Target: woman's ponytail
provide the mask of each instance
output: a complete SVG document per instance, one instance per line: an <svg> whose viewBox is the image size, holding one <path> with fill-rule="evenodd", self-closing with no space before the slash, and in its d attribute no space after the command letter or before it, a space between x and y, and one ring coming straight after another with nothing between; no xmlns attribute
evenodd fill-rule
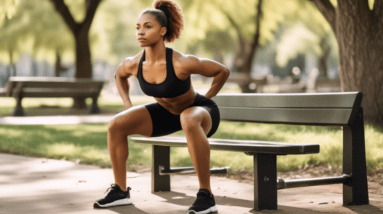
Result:
<svg viewBox="0 0 383 214"><path fill-rule="evenodd" d="M181 32L183 30L184 24L184 18L183 16L181 7L175 2L171 0L156 0L152 5L155 10L147 9L149 10L144 11L144 13L149 13L155 16L156 20L159 22L162 27L166 27L167 28L167 32L164 37L164 40L168 42L172 42L176 39L180 38ZM158 12L158 11L162 11L163 12Z"/></svg>

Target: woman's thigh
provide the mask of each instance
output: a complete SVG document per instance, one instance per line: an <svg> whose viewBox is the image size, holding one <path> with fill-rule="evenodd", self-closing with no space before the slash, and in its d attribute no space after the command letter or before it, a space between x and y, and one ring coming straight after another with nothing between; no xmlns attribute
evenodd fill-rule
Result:
<svg viewBox="0 0 383 214"><path fill-rule="evenodd" d="M112 120L109 124L109 131L120 131L127 135L139 134L145 136L151 136L153 128L151 117L147 109L143 104L138 106L134 106L124 111L117 114Z"/></svg>

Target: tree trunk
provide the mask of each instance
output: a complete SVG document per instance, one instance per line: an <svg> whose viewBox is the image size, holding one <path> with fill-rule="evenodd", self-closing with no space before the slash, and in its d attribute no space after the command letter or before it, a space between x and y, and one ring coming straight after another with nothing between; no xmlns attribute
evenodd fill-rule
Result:
<svg viewBox="0 0 383 214"><path fill-rule="evenodd" d="M332 28L337 38L340 64L340 69L339 74L343 91L361 91L363 94L363 100L362 105L364 109L364 116L366 120L375 124L383 125L383 40L381 35L383 35L383 1L375 0L371 11L367 0L356 0L352 1L346 0L338 0L337 9L333 7L329 0L312 0L327 20Z"/></svg>
<svg viewBox="0 0 383 214"><path fill-rule="evenodd" d="M65 22L74 35L76 46L76 63L75 78L92 78L92 68L90 52L89 41L88 36L90 27L97 9L101 1L102 0L86 0L86 15L82 23L76 23L73 17L70 13L68 8L65 4L63 0L51 0L55 7L57 11L62 17ZM73 97L74 101L73 108L86 108L85 98L81 97Z"/></svg>
<svg viewBox="0 0 383 214"><path fill-rule="evenodd" d="M239 39L239 43L238 47L237 54L234 61L234 70L239 73L243 73L247 75L249 80L239 84L239 86L241 89L242 93L251 93L255 91L249 88L251 77L252 67L254 58L256 54L256 51L259 46L260 28L262 13L262 6L263 0L259 0L256 6L257 16L256 14L255 20L256 30L251 43L247 42L243 37L239 29L238 25L236 25L234 21L229 16L229 21L233 24L237 31Z"/></svg>
<svg viewBox="0 0 383 214"><path fill-rule="evenodd" d="M59 77L62 71L64 71L66 68L62 66L61 60L61 56L58 50L56 50L56 55L55 70L55 77Z"/></svg>
<svg viewBox="0 0 383 214"><path fill-rule="evenodd" d="M383 33L383 13L374 15L368 8L368 2L361 3L360 1L339 1L338 6L338 38L341 84L344 91L359 91L363 92L363 103L365 119L374 123L378 123L382 124L383 120L383 41L382 37Z"/></svg>
<svg viewBox="0 0 383 214"><path fill-rule="evenodd" d="M92 78L92 71L91 56L89 44L88 33L89 29L81 29L77 32L76 33L75 37L76 47L76 69L75 78Z"/></svg>

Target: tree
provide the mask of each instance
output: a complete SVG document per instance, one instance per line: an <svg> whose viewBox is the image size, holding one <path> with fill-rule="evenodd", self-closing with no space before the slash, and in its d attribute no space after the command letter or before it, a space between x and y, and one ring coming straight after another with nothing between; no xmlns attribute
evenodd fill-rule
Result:
<svg viewBox="0 0 383 214"><path fill-rule="evenodd" d="M318 59L317 65L319 72L319 76L326 78L328 78L328 62L330 58L338 62L338 51L335 37L330 26L323 16L311 2L306 1L302 1L296 16L292 16L290 21L286 21L284 24L284 29L278 45L277 46L277 53L276 60L279 66L285 66L290 59L294 59L299 54L309 55L313 59Z"/></svg>
<svg viewBox="0 0 383 214"><path fill-rule="evenodd" d="M295 13L299 8L300 3L297 1L271 0L273 1L255 0L244 0L240 1L230 0L211 0L209 1L195 0L193 1L181 1L182 5L185 10L186 21L190 20L185 31L191 31L201 41L206 40L207 33L217 29L228 32L231 36L232 40L237 42L236 47L232 52L235 56L233 70L236 72L241 73L250 78L255 57L258 49L274 39L275 34L278 29L280 24L285 21L285 18ZM248 82L245 81L240 85L242 92L250 92Z"/></svg>
<svg viewBox="0 0 383 214"><path fill-rule="evenodd" d="M322 14L329 23L337 39L338 45L341 84L344 91L362 91L364 96L362 105L364 109L366 120L382 125L383 121L383 42L382 38L383 30L383 1L379 0L372 1L364 0L356 0L352 1L344 0L338 0L335 6L328 0L312 0Z"/></svg>
<svg viewBox="0 0 383 214"><path fill-rule="evenodd" d="M76 59L75 65L76 69L75 76L77 78L92 78L92 70L91 57L89 43L89 31L94 17L101 0L86 0L86 4L85 11L86 9L85 17L82 22L76 22L74 18L70 12L68 7L63 0L51 0L55 7L57 11L62 17L65 22L72 33L75 39Z"/></svg>
<svg viewBox="0 0 383 214"><path fill-rule="evenodd" d="M1 1L0 8L0 59L2 62L10 65L13 71L13 75L16 76L17 74L15 63L17 59L21 56L23 47L27 46L26 39L27 31L25 30L26 24L29 19L29 14L22 14L17 17L16 11L19 11L21 6L17 0L13 0L11 1Z"/></svg>
<svg viewBox="0 0 383 214"><path fill-rule="evenodd" d="M74 55L74 41L72 36L58 14L54 10L51 4L47 1L21 1L18 5L17 11L11 19L5 19L2 25L0 25L0 60L6 64L10 64L14 71L12 75L16 75L15 63L22 54L29 54L35 60L46 60L52 64L56 64L58 68L62 68L61 63L61 55Z"/></svg>
<svg viewBox="0 0 383 214"><path fill-rule="evenodd" d="M75 41L75 51L76 55L75 68L75 78L92 78L92 69L91 56L89 42L89 31L94 17L101 0L85 0L85 18L80 22L76 22L76 21L70 12L68 6L64 2L64 0L51 0L55 7L57 11L62 17L65 22L72 33L74 37ZM74 108L86 108L85 98L79 97L74 97Z"/></svg>
<svg viewBox="0 0 383 214"><path fill-rule="evenodd" d="M52 4L48 1L35 2L33 1L24 1L23 4L28 4L28 10L21 11L24 13L28 11L31 13L30 23L27 27L31 37L33 38L33 47L30 54L37 60L46 60L55 66L54 76L59 76L61 72L68 69L62 65L63 55L69 55L72 60L74 55L74 39L67 27L62 21L61 16L55 12Z"/></svg>
<svg viewBox="0 0 383 214"><path fill-rule="evenodd" d="M136 25L138 13L142 8L140 4L142 1L131 1L110 0L103 2L103 6L99 8L92 25L91 32L97 35L97 37L91 45L92 58L100 61L107 62L111 64L118 64L125 58L130 55L134 55L143 49L138 44L135 33L136 33Z"/></svg>

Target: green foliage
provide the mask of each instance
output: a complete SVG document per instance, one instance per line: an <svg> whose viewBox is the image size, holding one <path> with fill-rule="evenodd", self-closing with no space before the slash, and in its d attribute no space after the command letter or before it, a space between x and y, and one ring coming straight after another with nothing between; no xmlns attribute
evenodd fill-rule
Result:
<svg viewBox="0 0 383 214"><path fill-rule="evenodd" d="M142 8L140 6L136 1L125 1L112 0L108 1L103 1L100 6L93 22L91 30L97 37L94 44L91 49L92 51L92 57L95 59L102 60L114 64L121 62L125 57L135 55L141 49L136 40L136 23L138 15Z"/></svg>
<svg viewBox="0 0 383 214"><path fill-rule="evenodd" d="M31 54L36 60L41 61L45 60L54 65L56 58L56 52L60 54L63 61L67 63L74 61L74 50L75 48L73 35L72 34L64 22L61 17L55 10L51 2L46 0L41 2L38 4L30 2L29 8L32 8L31 13L31 19L32 25L30 31L30 36L33 41L33 48Z"/></svg>
<svg viewBox="0 0 383 214"><path fill-rule="evenodd" d="M68 7L71 14L75 20L75 21L79 23L83 21L85 17L86 13L86 0L64 0L64 2Z"/></svg>
<svg viewBox="0 0 383 214"><path fill-rule="evenodd" d="M312 2L307 1L302 3L296 9L296 13L288 17L289 19L284 23L285 29L281 37L280 42L277 46L277 50L276 61L280 67L284 67L290 59L294 59L300 54L308 54L315 58L322 56L324 53L324 48L331 47L330 56L338 60L337 42L330 26L323 16Z"/></svg>
<svg viewBox="0 0 383 214"><path fill-rule="evenodd" d="M66 27L61 18L55 11L51 3L47 0L41 1L33 1L21 0L17 12L11 20L7 20L3 26L0 26L0 40L2 41L0 44L0 59L2 63L11 64L11 58L14 63L23 53L28 53L33 56L38 60L46 60L53 64L55 61L56 51L59 50L64 56L64 61L73 60L74 41L69 31Z"/></svg>
<svg viewBox="0 0 383 214"><path fill-rule="evenodd" d="M22 9L24 4L18 4L17 14L12 13L12 19L3 19L2 24L0 27L0 62L9 64L13 63L20 57L22 53L21 49L24 47L31 47L27 44L31 42L27 39L26 39L28 31L24 28L28 26L29 21L29 17L27 14L23 14L19 15ZM4 7L7 11L8 5L6 4L10 2L8 1L2 3L2 6L7 6L7 7Z"/></svg>
<svg viewBox="0 0 383 214"><path fill-rule="evenodd" d="M241 1L229 0L193 0L177 0L183 10L185 18L185 28L181 36L181 40L176 40L174 44L168 45L183 52L189 52L212 58L217 54L224 56L230 56L238 54L238 41L240 36L250 43L253 39L256 28L255 22L258 0L245 0ZM24 53L29 53L38 60L47 60L53 64L55 60L56 51L60 53L64 62L69 63L74 61L74 39L66 25L49 0L36 1L22 0L0 0L1 4L13 3L12 6L3 7L12 14L12 19L5 19L3 25L0 24L0 59L2 63L10 63L15 61ZM290 28L281 39L280 45L276 47L278 51L278 61L280 65L301 53L311 53L317 56L323 51L318 46L320 39L328 36L329 45L336 47L336 39L328 35L331 30L321 14L309 1L264 0L262 10L260 45L265 46L276 39L276 34L282 28ZM135 38L135 24L138 16L142 9L152 6L153 0L131 1L108 0L102 1L96 13L90 32L90 43L93 61L98 60L116 64L120 62L127 56L131 56L141 50ZM75 20L80 23L85 18L85 0L64 0ZM333 52L336 57L338 52L334 48ZM295 43L300 45L291 45L291 40ZM373 1L369 1L371 8Z"/></svg>
<svg viewBox="0 0 383 214"><path fill-rule="evenodd" d="M280 42L277 46L277 50L276 61L280 67L285 67L290 60L296 58L300 54L309 54L315 56L320 54L322 50L319 44L320 40L317 34L314 33L308 29L302 23L298 23L293 26L285 30L283 34Z"/></svg>
<svg viewBox="0 0 383 214"><path fill-rule="evenodd" d="M12 19L8 20L0 27L0 59L2 63L11 64L10 52L12 52L12 62L17 61L20 56L25 53L32 55L35 59L40 61L45 60L54 65L56 58L56 51L60 54L64 63L70 63L74 61L75 55L75 42L72 34L64 22L61 16L57 13L52 4L49 0L37 1L21 0L17 10ZM137 52L139 47L135 39L135 24L138 13L141 9L135 1L123 1L111 0L102 2L97 12L91 28L89 37L93 60L102 60L112 63L116 63L128 55L131 55ZM83 21L85 14L85 1L66 0L65 2L74 18L78 22Z"/></svg>
<svg viewBox="0 0 383 214"><path fill-rule="evenodd" d="M0 25L1 27L4 23L6 19L10 19L15 15L19 2L19 0L0 0Z"/></svg>

